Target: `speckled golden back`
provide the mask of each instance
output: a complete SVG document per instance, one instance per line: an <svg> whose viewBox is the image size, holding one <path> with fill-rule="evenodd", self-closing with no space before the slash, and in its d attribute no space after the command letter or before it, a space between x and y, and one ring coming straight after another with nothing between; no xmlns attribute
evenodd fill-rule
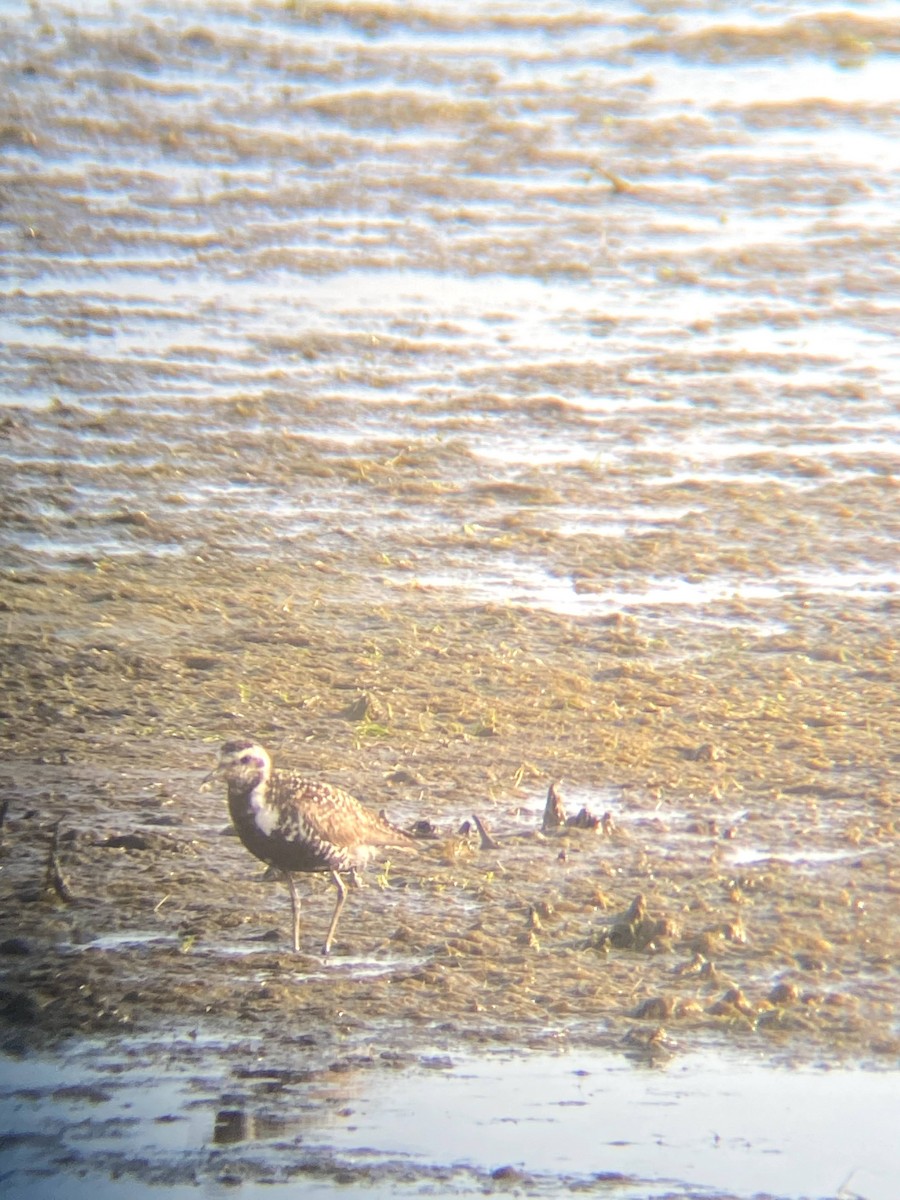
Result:
<svg viewBox="0 0 900 1200"><path fill-rule="evenodd" d="M413 838L364 805L348 792L331 784L307 779L297 771L275 769L270 780L270 803L290 820L293 813L304 830L328 845L352 855L368 857L367 851L379 847L403 848L414 843Z"/></svg>

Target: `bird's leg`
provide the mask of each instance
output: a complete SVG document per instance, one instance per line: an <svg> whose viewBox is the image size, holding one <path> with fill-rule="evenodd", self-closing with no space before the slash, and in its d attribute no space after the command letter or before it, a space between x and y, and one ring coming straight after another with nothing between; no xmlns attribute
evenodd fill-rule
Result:
<svg viewBox="0 0 900 1200"><path fill-rule="evenodd" d="M300 901L296 889L295 881L292 872L284 872L289 887L292 906L293 932L293 948L295 953L299 953L300 948L299 941L300 919Z"/></svg>
<svg viewBox="0 0 900 1200"><path fill-rule="evenodd" d="M330 952L332 941L347 894L345 885L338 871L332 871L331 876L337 890L337 900L323 948L323 954L327 956Z"/></svg>

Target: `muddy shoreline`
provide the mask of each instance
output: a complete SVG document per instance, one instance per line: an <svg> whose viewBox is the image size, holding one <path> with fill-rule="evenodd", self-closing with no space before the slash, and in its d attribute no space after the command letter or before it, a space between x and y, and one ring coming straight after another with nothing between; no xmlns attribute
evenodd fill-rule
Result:
<svg viewBox="0 0 900 1200"><path fill-rule="evenodd" d="M6 267L0 353L0 1029L10 1177L31 1200L93 1200L121 1180L187 1200L201 1187L324 1197L355 1183L365 1195L589 1190L630 1200L676 1194L848 1194L894 1200L895 1162L871 1188L857 1168L877 1165L886 1088L898 1064L898 659L897 22L890 14L688 7L481 5L206 2L131 14L105 4L12 3L1 13L0 242ZM326 880L303 881L302 955L290 953L288 897L229 833L224 796L198 791L224 739L251 735L282 762L339 784L405 827L428 820L438 832L412 857L377 864L349 899L331 961L317 955L333 900ZM789 1093L804 1154L797 1175L763 1178L750 1168L790 1156L775 1101ZM589 809L596 828L540 829L552 782L570 815ZM538 1130L573 1136L571 1160L530 1154ZM685 1112L688 1127L662 1131L690 1157L655 1159L662 1117ZM439 1099L480 1150L444 1148ZM827 1140L817 1107L828 1077L859 1092L835 1090ZM498 845L459 831L477 814ZM732 1100L731 1143L713 1140ZM434 1128L430 1147L394 1136ZM818 1175L825 1140L842 1152Z"/></svg>
<svg viewBox="0 0 900 1200"><path fill-rule="evenodd" d="M795 611L790 638L744 639L727 630L710 637L704 660L648 657L628 620L588 623L512 608L452 608L418 589L401 604L362 606L333 587L309 595L287 567L237 572L224 556L219 564L106 563L102 569L20 573L7 579L3 874L3 1012L13 1041L198 1020L223 1028L329 1028L336 1013L363 1041L399 1018L410 1045L435 1028L463 1044L564 1038L589 1045L731 1042L781 1055L806 1054L875 1061L895 1055L892 964L897 932L891 746L894 653L864 630L804 627ZM369 873L369 886L351 897L342 944L325 972L313 953L330 900L323 881L309 884L301 961L287 951L285 895L229 835L223 799L196 791L223 735L252 731L282 759L338 782L407 825L428 818L441 834L410 861ZM605 830L539 831L546 787L559 778L571 813L583 805L613 818ZM45 882L48 828L58 821L60 866L73 895L67 904ZM456 831L475 812L487 822L500 848L486 851ZM344 954L384 965L368 978L339 967ZM640 894L644 933L626 913Z"/></svg>

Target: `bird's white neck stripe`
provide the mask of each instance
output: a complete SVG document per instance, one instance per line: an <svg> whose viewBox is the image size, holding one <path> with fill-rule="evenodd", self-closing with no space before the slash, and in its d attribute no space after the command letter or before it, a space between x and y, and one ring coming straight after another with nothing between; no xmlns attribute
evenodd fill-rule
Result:
<svg viewBox="0 0 900 1200"><path fill-rule="evenodd" d="M266 836L271 836L278 825L278 815L276 810L267 803L267 788L265 780L261 780L253 789L249 796L249 806L253 814L254 822L258 829Z"/></svg>

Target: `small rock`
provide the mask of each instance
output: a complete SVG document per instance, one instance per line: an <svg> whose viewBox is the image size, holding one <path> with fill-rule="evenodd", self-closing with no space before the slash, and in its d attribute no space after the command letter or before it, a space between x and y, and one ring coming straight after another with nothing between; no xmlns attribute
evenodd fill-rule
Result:
<svg viewBox="0 0 900 1200"><path fill-rule="evenodd" d="M29 993L2 989L0 993L0 1014L13 1024L29 1025L34 1023L39 1019L40 1009L36 1000Z"/></svg>
<svg viewBox="0 0 900 1200"><path fill-rule="evenodd" d="M800 996L799 990L795 984L788 982L781 982L773 987L767 998L770 1003L777 1005L781 1005L794 1004L799 1000Z"/></svg>
<svg viewBox="0 0 900 1200"><path fill-rule="evenodd" d="M510 1183L522 1183L528 1179L520 1170L510 1165L505 1165L494 1170L491 1174L491 1179L497 1182Z"/></svg>
<svg viewBox="0 0 900 1200"><path fill-rule="evenodd" d="M0 954L15 956L26 956L32 952L32 946L25 937L13 936L0 942Z"/></svg>
<svg viewBox="0 0 900 1200"><path fill-rule="evenodd" d="M420 819L415 822L412 831L413 836L420 838L426 838L433 839L439 836L437 829L431 821L427 819Z"/></svg>
<svg viewBox="0 0 900 1200"><path fill-rule="evenodd" d="M133 834L114 835L107 838L102 844L105 848L110 848L143 851L150 848L150 843L147 836L135 833Z"/></svg>
<svg viewBox="0 0 900 1200"><path fill-rule="evenodd" d="M633 1015L636 1019L657 1021L671 1019L675 1010L675 1000L670 997L657 996L646 999L638 1006Z"/></svg>
<svg viewBox="0 0 900 1200"><path fill-rule="evenodd" d="M566 823L566 827L590 830L596 830L600 825L600 819L590 812L586 807L582 807L574 817L567 818Z"/></svg>

